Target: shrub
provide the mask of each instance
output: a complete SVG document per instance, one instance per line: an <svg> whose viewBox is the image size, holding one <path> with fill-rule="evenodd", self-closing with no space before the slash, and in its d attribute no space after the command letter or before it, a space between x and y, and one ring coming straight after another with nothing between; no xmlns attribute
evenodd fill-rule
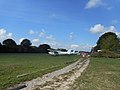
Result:
<svg viewBox="0 0 120 90"><path fill-rule="evenodd" d="M114 52L108 51L103 51L101 52L97 52L92 54L91 56L94 57L99 57L112 58L120 58L120 54Z"/></svg>

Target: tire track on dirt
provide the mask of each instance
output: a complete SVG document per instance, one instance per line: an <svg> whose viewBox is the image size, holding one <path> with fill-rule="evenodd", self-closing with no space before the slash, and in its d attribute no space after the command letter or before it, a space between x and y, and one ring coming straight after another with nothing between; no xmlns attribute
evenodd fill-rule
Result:
<svg viewBox="0 0 120 90"><path fill-rule="evenodd" d="M30 81L25 82L24 85L26 85L26 87L22 89L19 90L69 90L72 85L73 85L75 81L87 67L89 64L90 60L85 60L79 59L79 60L59 70L46 74L41 77L39 77Z"/></svg>

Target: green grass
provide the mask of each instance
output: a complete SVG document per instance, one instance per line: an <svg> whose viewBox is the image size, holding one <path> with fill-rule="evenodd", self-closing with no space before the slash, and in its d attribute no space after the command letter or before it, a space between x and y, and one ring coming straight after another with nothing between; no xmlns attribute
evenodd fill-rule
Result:
<svg viewBox="0 0 120 90"><path fill-rule="evenodd" d="M8 87L17 83L24 82L22 81L30 80L39 76L41 76L46 73L59 69L65 66L66 66L65 62L68 62L76 60L79 57L75 55L67 56L52 56L45 54L0 54L0 89L2 89ZM32 74L25 76L17 78L18 75L24 74L27 73L32 73ZM55 66L57 67L54 67ZM54 68L51 68L52 67Z"/></svg>
<svg viewBox="0 0 120 90"><path fill-rule="evenodd" d="M120 90L120 59L116 59L104 58L91 58L91 62L89 66L86 71L82 74L82 76L77 79L76 82L71 90Z"/></svg>

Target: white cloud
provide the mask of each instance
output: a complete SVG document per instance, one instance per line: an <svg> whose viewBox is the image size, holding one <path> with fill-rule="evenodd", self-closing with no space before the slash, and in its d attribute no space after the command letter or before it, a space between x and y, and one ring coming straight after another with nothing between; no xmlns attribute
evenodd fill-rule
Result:
<svg viewBox="0 0 120 90"><path fill-rule="evenodd" d="M103 6L103 4L102 0L89 0L87 3L85 8L88 9L101 6L102 4Z"/></svg>
<svg viewBox="0 0 120 90"><path fill-rule="evenodd" d="M115 25L115 24L119 23L118 20L113 20L112 19L111 24Z"/></svg>
<svg viewBox="0 0 120 90"><path fill-rule="evenodd" d="M92 47L93 46L86 44L88 45L81 45L75 44L71 44L70 47L70 49L83 51L90 51Z"/></svg>
<svg viewBox="0 0 120 90"><path fill-rule="evenodd" d="M88 9L99 7L101 7L101 6L105 8L105 9L110 11L111 10L115 7L113 6L108 5L108 3L104 3L106 2L103 0L89 0L86 5L85 8ZM103 1L104 1L105 2L103 2Z"/></svg>
<svg viewBox="0 0 120 90"><path fill-rule="evenodd" d="M54 35L48 35L47 37L46 35L46 40L50 41L54 41L56 39L52 36Z"/></svg>
<svg viewBox="0 0 120 90"><path fill-rule="evenodd" d="M7 37L8 35L8 37L12 37L13 33L8 33Z"/></svg>
<svg viewBox="0 0 120 90"><path fill-rule="evenodd" d="M43 28L39 34L40 37L44 38L46 35L46 33L44 29Z"/></svg>
<svg viewBox="0 0 120 90"><path fill-rule="evenodd" d="M40 31L39 36L44 38L45 36L45 32L41 32Z"/></svg>
<svg viewBox="0 0 120 90"><path fill-rule="evenodd" d="M57 43L56 39L52 36L54 35L48 34L46 33L44 29L43 28L39 35L43 40L45 44L48 44L54 47L54 45L55 47Z"/></svg>
<svg viewBox="0 0 120 90"><path fill-rule="evenodd" d="M52 14L48 17L52 18L55 18L57 15L53 13L54 14Z"/></svg>
<svg viewBox="0 0 120 90"><path fill-rule="evenodd" d="M111 10L115 7L109 6L111 7L107 7L107 10Z"/></svg>
<svg viewBox="0 0 120 90"><path fill-rule="evenodd" d="M2 41L9 38L12 38L13 34L11 33L7 33L7 31L3 28L1 28L0 31L0 41Z"/></svg>
<svg viewBox="0 0 120 90"><path fill-rule="evenodd" d="M93 46L91 45L86 44L86 45L72 44L68 44L61 42L55 41L51 42L47 41L49 42L45 42L43 43L48 44L53 48L57 48L55 49L60 48L69 49L67 50L71 49L79 51L90 51Z"/></svg>
<svg viewBox="0 0 120 90"><path fill-rule="evenodd" d="M94 25L94 26L90 28L90 32L92 32L94 34L99 33L97 34L101 34L100 35L105 33L108 32L113 32L117 34L119 36L120 33L116 31L118 30L114 27L116 26L112 26L106 27L105 26L100 24L98 24Z"/></svg>
<svg viewBox="0 0 120 90"><path fill-rule="evenodd" d="M69 39L72 40L76 37L75 36L74 32L71 32L69 35Z"/></svg>
<svg viewBox="0 0 120 90"><path fill-rule="evenodd" d="M46 33L45 29L41 29L41 31L40 32L36 31L38 32L31 30L30 29L29 34L35 34L41 38L41 43L40 40L37 38L33 39L32 42L33 45L37 46L43 43L44 44L49 44L51 46L56 46L56 42L57 43L54 37L52 36L54 35L51 35L47 33ZM22 40L22 39L21 38L21 40Z"/></svg>
<svg viewBox="0 0 120 90"><path fill-rule="evenodd" d="M59 46L60 43L56 41L56 39L52 36L54 35L46 35L45 40L45 42L43 43L49 44L51 47L56 48L58 46Z"/></svg>
<svg viewBox="0 0 120 90"><path fill-rule="evenodd" d="M39 41L39 39L33 39L32 41L36 43L40 42Z"/></svg>
<svg viewBox="0 0 120 90"><path fill-rule="evenodd" d="M32 44L35 46L39 46L40 44L40 40L37 38L32 40Z"/></svg>
<svg viewBox="0 0 120 90"><path fill-rule="evenodd" d="M94 26L90 28L90 32L95 33L104 33L102 32L106 31L106 29L103 25L99 24L98 24L94 25Z"/></svg>
<svg viewBox="0 0 120 90"><path fill-rule="evenodd" d="M19 41L19 45L24 39L26 38L20 38Z"/></svg>
<svg viewBox="0 0 120 90"><path fill-rule="evenodd" d="M46 36L45 35L45 33L44 32L40 32L39 36L42 37Z"/></svg>
<svg viewBox="0 0 120 90"><path fill-rule="evenodd" d="M0 36L6 34L6 30L2 28L1 30L0 28Z"/></svg>
<svg viewBox="0 0 120 90"><path fill-rule="evenodd" d="M35 31L31 30L29 30L29 33L30 35L35 34Z"/></svg>
<svg viewBox="0 0 120 90"><path fill-rule="evenodd" d="M46 29L42 29L41 32L35 33L35 31L32 31L31 32L32 35L33 33L34 32L34 34L38 35L40 38L40 39L38 38L32 39L31 41L33 46L39 46L41 44L47 44L51 46L53 48L63 48L68 49L81 50L90 51L91 48L90 45L84 45L70 44L66 44L65 42L61 42L57 40L56 39L53 35L49 34L44 30ZM76 37L75 36L74 32L70 32L69 37L70 40L72 40ZM20 42L25 38L22 38L18 41ZM41 41L39 40L41 39Z"/></svg>
<svg viewBox="0 0 120 90"><path fill-rule="evenodd" d="M91 27L90 30L92 33L99 33L112 32L116 32L116 28L113 26L106 27L100 24L96 24L96 25L93 26L95 27Z"/></svg>
<svg viewBox="0 0 120 90"><path fill-rule="evenodd" d="M53 48L59 48L60 44L59 46L59 42L55 41L47 41L47 39L44 43L44 44L48 44L49 45Z"/></svg>
<svg viewBox="0 0 120 90"><path fill-rule="evenodd" d="M72 49L76 49L75 50L79 48L80 48L80 46L75 44L73 44L69 47Z"/></svg>
<svg viewBox="0 0 120 90"><path fill-rule="evenodd" d="M84 45L70 44L66 44L65 42L61 42L57 40L56 39L53 35L46 33L45 29L42 29L41 32L40 31L38 35L41 39L41 43L40 40L37 38L32 40L32 44L35 46L39 46L41 44L47 44L51 46L53 48L61 48L70 49L77 50L81 50L84 51L82 50L89 51L90 51L92 46L88 45ZM76 37L75 36L74 32L70 32L69 37L70 40L72 40Z"/></svg>

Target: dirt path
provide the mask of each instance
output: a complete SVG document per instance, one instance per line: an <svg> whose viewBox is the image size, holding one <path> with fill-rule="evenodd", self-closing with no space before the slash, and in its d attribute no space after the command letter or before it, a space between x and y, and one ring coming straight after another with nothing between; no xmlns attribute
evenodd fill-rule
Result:
<svg viewBox="0 0 120 90"><path fill-rule="evenodd" d="M84 60L82 63L81 60L79 60L74 63L62 69L55 71L51 73L49 73L45 75L41 78L39 77L35 79L34 79L31 81L25 82L25 84L27 87L20 90L69 90L70 86L74 84L75 81L87 67L88 66L90 61L88 60Z"/></svg>

